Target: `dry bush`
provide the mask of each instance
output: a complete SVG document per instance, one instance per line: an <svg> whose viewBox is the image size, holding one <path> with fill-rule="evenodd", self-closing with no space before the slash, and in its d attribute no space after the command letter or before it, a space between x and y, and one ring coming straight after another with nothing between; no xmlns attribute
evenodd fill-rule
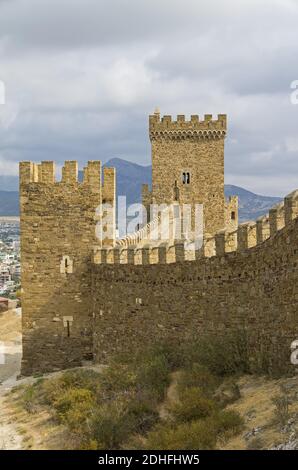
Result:
<svg viewBox="0 0 298 470"><path fill-rule="evenodd" d="M278 424L282 426L286 425L290 417L289 408L289 399L288 394L284 393L280 395L273 398L272 401L275 407L274 410L274 419Z"/></svg>
<svg viewBox="0 0 298 470"><path fill-rule="evenodd" d="M249 360L247 348L247 340L245 332L241 331L227 334L223 338L216 335L206 335L188 343L184 349L185 365L197 363L206 367L211 373L221 377L236 374L249 372Z"/></svg>
<svg viewBox="0 0 298 470"><path fill-rule="evenodd" d="M200 364L196 363L187 368L181 371L178 378L177 384L178 392L182 392L182 391L191 387L196 387L200 388L203 393L207 395L211 395L217 388L220 384L221 380L213 374L204 366Z"/></svg>
<svg viewBox="0 0 298 470"><path fill-rule="evenodd" d="M182 423L200 419L205 418L211 415L216 412L215 402L205 397L202 393L201 389L196 387L192 387L182 391L179 396L179 401L172 404L169 408L170 413L176 423Z"/></svg>
<svg viewBox="0 0 298 470"><path fill-rule="evenodd" d="M210 450L215 448L216 442L216 433L213 426L209 424L207 420L200 420L198 421L194 421L190 423L184 423L174 427L167 424L165 425L161 425L149 433L144 447L145 449L164 450Z"/></svg>

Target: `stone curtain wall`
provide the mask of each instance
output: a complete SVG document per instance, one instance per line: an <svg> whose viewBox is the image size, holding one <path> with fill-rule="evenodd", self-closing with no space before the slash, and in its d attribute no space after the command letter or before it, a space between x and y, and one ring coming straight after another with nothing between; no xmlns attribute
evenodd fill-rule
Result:
<svg viewBox="0 0 298 470"><path fill-rule="evenodd" d="M256 370L261 363L266 363L271 370L291 370L290 357L290 345L298 336L298 221L297 217L297 196L290 195L285 200L285 205L271 210L268 218L260 219L254 226L247 224L239 227L237 251L231 251L229 244L230 236L220 234L216 244L217 256L201 258L193 261L184 261L183 246L174 246L174 254L171 260L160 259L158 264L149 264L153 250L142 250L141 264L133 264L141 257L132 249L124 264L109 264L106 252L96 253L93 268L93 314L95 318L94 335L94 349L96 362L106 362L114 353L129 352L160 339L184 342L191 338L210 333L224 335L228 331L246 330L252 364ZM267 227L269 222L271 233L270 239ZM260 233L264 234L264 240L260 240ZM159 250L166 255L164 247ZM156 255L153 262L158 262Z"/></svg>
<svg viewBox="0 0 298 470"><path fill-rule="evenodd" d="M112 202L115 192L115 173L107 170L105 182L101 183L101 162L89 162L84 171L84 183L77 183L77 162L65 162L61 182L55 182L54 162L44 162L40 165L24 161L20 168L23 341L23 354L22 371L23 375L77 366L85 359L94 359L98 362L107 362L114 353L129 352L159 339L183 342L203 334L214 333L222 335L229 331L246 329L252 363L257 368L259 362L266 362L271 369L290 370L290 346L292 341L298 338L298 316L297 312L298 292L298 191L286 197L284 203L272 208L268 215L253 223L242 224L234 231L222 231L204 241L202 249L197 252L187 253L182 242L154 247L119 247L112 248L96 247L92 255L92 248L99 241L95 239L95 210L103 199Z"/></svg>
<svg viewBox="0 0 298 470"><path fill-rule="evenodd" d="M104 191L101 182L101 162L89 162L84 171L84 183L78 183L78 173L77 162L66 162L63 169L61 182L55 182L55 171L53 162L44 162L40 165L24 161L20 166L21 226L21 258L22 274L23 352L22 371L24 375L80 365L83 359L91 359L93 354L92 339L92 313L90 308L91 296L91 247L96 243L95 234L95 209L101 203L102 192L111 199L115 188L109 193L107 187ZM113 182L113 175L106 169L109 178L107 184Z"/></svg>

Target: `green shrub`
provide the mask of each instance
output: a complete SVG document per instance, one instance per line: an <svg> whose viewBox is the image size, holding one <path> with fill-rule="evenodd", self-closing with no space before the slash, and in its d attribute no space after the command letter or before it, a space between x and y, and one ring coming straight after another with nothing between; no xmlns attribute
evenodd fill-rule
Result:
<svg viewBox="0 0 298 470"><path fill-rule="evenodd" d="M274 416L275 420L279 425L283 426L286 424L290 417L289 408L289 399L288 394L284 393L280 395L273 398L272 401L275 407L274 410Z"/></svg>
<svg viewBox="0 0 298 470"><path fill-rule="evenodd" d="M110 400L122 396L131 398L137 394L139 399L153 401L157 401L163 398L166 389L169 384L170 380L169 374L170 370L169 364L166 357L161 354L155 356L152 352L146 351L142 356L138 356L138 361L135 356L130 364L115 363L115 361L109 366L104 369L100 377L100 392L104 400Z"/></svg>
<svg viewBox="0 0 298 470"><path fill-rule="evenodd" d="M200 420L189 423L180 424L176 427L172 427L168 425L160 425L154 430L148 433L146 442L144 446L146 449L163 450L210 450L215 448L216 442L216 433L206 420Z"/></svg>
<svg viewBox="0 0 298 470"><path fill-rule="evenodd" d="M174 419L177 423L181 423L196 420L207 417L214 413L216 410L215 403L211 400L205 397L202 393L201 389L195 387L183 390L180 394L180 400L172 404L169 408L169 410Z"/></svg>
<svg viewBox="0 0 298 470"><path fill-rule="evenodd" d="M78 450L99 450L99 446L96 440L92 439L88 439L90 440L83 441L79 447L80 449Z"/></svg>
<svg viewBox="0 0 298 470"><path fill-rule="evenodd" d="M92 393L97 394L99 386L100 374L91 370L85 369L74 369L76 370L67 371L57 377L46 380L42 383L42 391L44 402L51 405L67 390L74 389L86 389L91 391Z"/></svg>
<svg viewBox="0 0 298 470"><path fill-rule="evenodd" d="M178 377L178 381L177 385L179 393L186 389L192 387L196 387L200 388L203 393L207 395L211 395L220 384L220 380L208 370L205 366L195 363L190 368L181 371Z"/></svg>
<svg viewBox="0 0 298 470"><path fill-rule="evenodd" d="M243 418L239 414L239 413L233 410L222 410L213 416L210 421L210 425L212 425L218 434L225 434L229 433L230 436L234 435L240 432L243 427L244 423Z"/></svg>
<svg viewBox="0 0 298 470"><path fill-rule="evenodd" d="M247 350L247 342L245 332L227 334L223 337L219 337L215 335L211 335L199 338L199 339L193 342L189 342L185 347L184 351L185 363L191 364L196 363L203 365L209 369L211 373L220 376L231 375L237 373L249 373L249 360Z"/></svg>
<svg viewBox="0 0 298 470"><path fill-rule="evenodd" d="M147 392L145 393L154 399L159 400L163 399L166 389L170 382L170 369L169 364L165 356L161 354L156 356L145 356L140 364L135 364L137 386L139 391Z"/></svg>
<svg viewBox="0 0 298 470"><path fill-rule="evenodd" d="M117 363L114 362L103 370L100 376L100 389L101 393L103 393L105 397L111 399L119 393L123 392L127 392L133 388L136 384L136 373L132 369L132 368L125 364Z"/></svg>
<svg viewBox="0 0 298 470"><path fill-rule="evenodd" d="M120 448L121 443L125 441L132 428L131 424L127 418L127 403L122 400L114 400L113 402L107 403L96 409L90 423L90 428L92 439L96 441L99 449L107 449L111 450Z"/></svg>
<svg viewBox="0 0 298 470"><path fill-rule="evenodd" d="M68 425L69 429L73 432L80 432L85 422L90 416L95 405L95 399L93 394L90 390L84 389L68 389L55 400L53 404L58 417L61 422Z"/></svg>
<svg viewBox="0 0 298 470"><path fill-rule="evenodd" d="M157 357L162 357L167 364L169 371L173 371L179 369L182 365L184 361L183 352L183 348L181 344L176 342L170 342L166 340L161 341L157 341L149 346L145 348L141 348L136 351L134 357L129 359L128 363L141 364L142 362L146 362L150 359Z"/></svg>
<svg viewBox="0 0 298 470"><path fill-rule="evenodd" d="M231 411L223 412L223 411L204 419L201 419L185 423L173 427L168 423L156 427L155 429L148 433L146 441L143 445L144 449L167 450L211 450L215 448L218 437L229 434L233 435L237 433L242 429L243 423L242 419L238 414ZM141 441L136 441L138 448L142 447Z"/></svg>
<svg viewBox="0 0 298 470"><path fill-rule="evenodd" d="M156 408L153 404L146 401L132 400L128 405L127 411L127 415L128 421L132 424L133 428L132 431L136 433L144 433L150 430L152 426L156 424L159 418L159 414Z"/></svg>
<svg viewBox="0 0 298 470"><path fill-rule="evenodd" d="M146 402L132 400L121 397L94 409L89 423L90 433L90 442L97 441L97 449L119 449L123 443L127 440L130 434L147 432L151 427L157 423L159 416L155 408L150 403Z"/></svg>
<svg viewBox="0 0 298 470"><path fill-rule="evenodd" d="M25 389L22 398L22 404L24 408L27 412L31 414L35 412L36 412L36 402L37 388L32 385L27 385Z"/></svg>

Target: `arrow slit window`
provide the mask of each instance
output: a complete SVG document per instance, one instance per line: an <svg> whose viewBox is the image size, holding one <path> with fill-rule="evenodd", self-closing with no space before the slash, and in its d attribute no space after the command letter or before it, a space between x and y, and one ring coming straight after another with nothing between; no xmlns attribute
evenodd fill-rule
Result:
<svg viewBox="0 0 298 470"><path fill-rule="evenodd" d="M186 171L182 173L182 183L185 185L189 185L190 183L190 172L189 172Z"/></svg>

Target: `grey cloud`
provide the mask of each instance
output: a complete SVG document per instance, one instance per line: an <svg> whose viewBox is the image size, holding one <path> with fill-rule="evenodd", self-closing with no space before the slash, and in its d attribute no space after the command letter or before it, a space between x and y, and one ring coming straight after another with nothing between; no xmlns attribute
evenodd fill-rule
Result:
<svg viewBox="0 0 298 470"><path fill-rule="evenodd" d="M2 5L0 24L1 35L8 37L11 45L28 46L35 48L45 47L62 48L73 48L98 45L115 44L131 41L135 42L148 38L152 40L156 34L161 35L172 34L184 30L190 25L195 26L191 13L198 13L204 10L205 0L200 8L196 0L189 0L185 8L181 9L181 2L166 0L161 1L155 0L146 1L132 0L50 0L13 0Z"/></svg>
<svg viewBox="0 0 298 470"><path fill-rule="evenodd" d="M164 114L228 113L229 132L226 144L226 175L229 183L246 185L250 189L262 193L282 194L293 189L294 175L298 173L298 151L297 130L298 107L290 104L290 82L298 78L296 62L298 3L290 0L218 0L208 1L186 0L182 3L176 0L58 0L0 0L0 77L6 85L8 107L19 112L7 128L0 125L0 172L15 173L17 160L55 159L60 166L65 159L78 159L81 166L88 159L121 157L143 164L150 164L150 149L148 137L148 115L158 104Z"/></svg>
<svg viewBox="0 0 298 470"><path fill-rule="evenodd" d="M180 41L197 33L201 34L212 30L219 31L218 39L223 40L228 36L230 30L242 34L250 29L251 25L246 19L253 20L255 26L266 30L267 19L264 25L263 14L269 19L269 25L271 18L274 26L278 21L277 14L282 14L286 7L281 8L282 3L278 0L260 2L256 0L243 0L239 3L232 0L219 1L215 0L187 0L182 4L180 0L31 0L8 0L3 2L1 9L0 24L0 29L2 37L8 37L11 44L36 48L50 47L73 48L98 45L116 44L130 42L137 43L141 40L157 41L162 37L169 44L174 36ZM283 5L288 4L288 9L291 2L284 0Z"/></svg>

